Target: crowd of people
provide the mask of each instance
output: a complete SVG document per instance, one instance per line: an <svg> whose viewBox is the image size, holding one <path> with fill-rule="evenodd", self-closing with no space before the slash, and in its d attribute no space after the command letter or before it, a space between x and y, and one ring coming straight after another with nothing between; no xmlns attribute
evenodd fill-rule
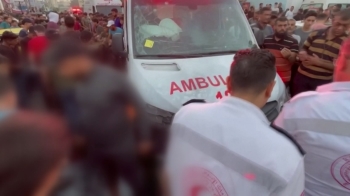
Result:
<svg viewBox="0 0 350 196"><path fill-rule="evenodd" d="M142 100L116 62L118 58L111 52L112 36L116 34L124 34L124 17L114 8L108 16L97 13L59 13L51 12L46 16L34 14L25 14L19 18L19 25L12 25L14 18L6 14L1 14L0 28L5 30L1 35L0 56L0 196L110 196L125 195L118 180L123 179L129 186L133 195L144 196L170 195L177 196L215 195L230 196L236 195L243 196L350 196L350 155L349 148L350 106L349 102L350 80L350 10L337 10L337 6L332 12L301 10L294 16L292 7L284 11L280 2L273 6L261 7L256 11L252 8L246 14L260 49L239 50L234 56L226 83L229 96L215 103L206 103L202 100L190 100L176 113L170 127L160 126L149 119ZM271 96L277 74L281 77L292 97L285 105L275 121L270 123L261 110ZM297 17L302 17L303 27L296 28ZM5 29L22 28L17 34Z"/></svg>
<svg viewBox="0 0 350 196"><path fill-rule="evenodd" d="M297 14L293 17L288 17L288 13L284 13L279 15L273 15L274 11L268 7L262 7L253 17L248 19L250 23L258 43L261 48L269 50L277 59L276 64L277 72L289 90L291 97L303 92L311 90L316 90L316 87L320 85L330 83L332 79L334 67L334 62L339 53L340 45L348 36L350 26L347 22L350 18L349 13L349 9L342 10L338 9L338 5L335 5L331 12L319 10L318 12L313 10L307 11L299 10ZM302 27L297 27L296 22L302 18ZM293 11L293 5L290 10Z"/></svg>

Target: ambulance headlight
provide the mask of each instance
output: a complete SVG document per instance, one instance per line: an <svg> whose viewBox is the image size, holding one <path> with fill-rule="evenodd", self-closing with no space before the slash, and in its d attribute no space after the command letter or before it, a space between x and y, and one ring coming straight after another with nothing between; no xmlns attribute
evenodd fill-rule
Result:
<svg viewBox="0 0 350 196"><path fill-rule="evenodd" d="M263 106L262 110L266 116L269 121L271 122L276 119L279 113L279 105L277 101L271 101L273 102L269 102L264 105L266 106Z"/></svg>
<svg viewBox="0 0 350 196"><path fill-rule="evenodd" d="M169 112L158 108L154 106L147 104L146 105L146 111L149 115L152 121L156 123L162 124L166 124L170 125L174 116L174 113Z"/></svg>

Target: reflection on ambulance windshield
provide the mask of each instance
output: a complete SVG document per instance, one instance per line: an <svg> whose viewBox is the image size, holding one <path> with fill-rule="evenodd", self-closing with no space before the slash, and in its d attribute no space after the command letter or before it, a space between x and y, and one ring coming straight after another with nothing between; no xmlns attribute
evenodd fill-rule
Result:
<svg viewBox="0 0 350 196"><path fill-rule="evenodd" d="M169 56L182 54L190 55L194 55L198 54L202 55L215 54L235 51L252 47L254 43L252 36L249 32L250 28L247 24L237 2L233 0L205 1L196 0L192 1L175 0L170 3L163 3L155 4L154 2L147 4L148 3L137 4L136 0L133 6L133 25L135 56L148 55Z"/></svg>

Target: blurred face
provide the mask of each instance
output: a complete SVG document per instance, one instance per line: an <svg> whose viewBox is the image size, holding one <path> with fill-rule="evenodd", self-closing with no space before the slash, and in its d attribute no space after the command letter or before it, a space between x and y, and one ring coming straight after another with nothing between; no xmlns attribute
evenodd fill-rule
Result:
<svg viewBox="0 0 350 196"><path fill-rule="evenodd" d="M32 26L32 23L26 23L24 24L26 28L28 28Z"/></svg>
<svg viewBox="0 0 350 196"><path fill-rule="evenodd" d="M316 20L316 17L314 16L309 16L311 17L307 17L304 21L304 26L307 27L311 27Z"/></svg>
<svg viewBox="0 0 350 196"><path fill-rule="evenodd" d="M6 21L9 23L11 23L12 19L10 18L9 17Z"/></svg>
<svg viewBox="0 0 350 196"><path fill-rule="evenodd" d="M4 40L7 46L12 47L10 48L15 48L16 47L18 43L18 39L12 39L10 40Z"/></svg>
<svg viewBox="0 0 350 196"><path fill-rule="evenodd" d="M335 16L332 21L332 29L331 27L332 32L335 36L339 36L343 34L348 30L349 30L350 26L350 20L341 20L341 17L339 16Z"/></svg>
<svg viewBox="0 0 350 196"><path fill-rule="evenodd" d="M89 57L82 55L81 56L71 57L67 59L62 62L60 67L59 74L65 78L67 78L74 81L78 81L82 80L91 72L93 63Z"/></svg>
<svg viewBox="0 0 350 196"><path fill-rule="evenodd" d="M286 36L288 27L288 21L280 21L276 22L276 23L274 27L275 31L275 36L279 38L284 38Z"/></svg>
<svg viewBox="0 0 350 196"><path fill-rule="evenodd" d="M294 9L294 6L291 6L290 12L291 11L295 10Z"/></svg>
<svg viewBox="0 0 350 196"><path fill-rule="evenodd" d="M259 17L259 14L258 13L254 13L254 14L253 18L256 19L260 18Z"/></svg>
<svg viewBox="0 0 350 196"><path fill-rule="evenodd" d="M260 16L260 22L265 23L263 24L268 24L270 22L271 16L271 11L264 11Z"/></svg>
<svg viewBox="0 0 350 196"><path fill-rule="evenodd" d="M113 11L112 12L112 16L116 17L117 16L117 12Z"/></svg>
<svg viewBox="0 0 350 196"><path fill-rule="evenodd" d="M296 21L292 20L290 20L289 23L289 29L293 31L296 29Z"/></svg>
<svg viewBox="0 0 350 196"><path fill-rule="evenodd" d="M275 24L276 20L277 19L271 19L270 22L270 26L274 29Z"/></svg>

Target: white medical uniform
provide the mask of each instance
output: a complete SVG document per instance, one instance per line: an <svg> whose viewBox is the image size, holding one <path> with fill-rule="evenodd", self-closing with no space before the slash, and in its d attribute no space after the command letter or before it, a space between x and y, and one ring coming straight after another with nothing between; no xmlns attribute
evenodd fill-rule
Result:
<svg viewBox="0 0 350 196"><path fill-rule="evenodd" d="M304 173L303 156L291 140L276 130L271 128L267 119L261 110L252 104L241 99L228 97L216 103L192 103L183 107L175 116L173 121L166 163L166 168L170 183L171 196L198 196L202 195L219 196L300 196L304 189Z"/></svg>
<svg viewBox="0 0 350 196"><path fill-rule="evenodd" d="M293 136L306 152L305 161L306 182L305 195L310 196L350 196L350 82L333 82L333 83L318 87L315 92L306 92L298 95L286 103L282 111L274 123L276 125L283 128Z"/></svg>

